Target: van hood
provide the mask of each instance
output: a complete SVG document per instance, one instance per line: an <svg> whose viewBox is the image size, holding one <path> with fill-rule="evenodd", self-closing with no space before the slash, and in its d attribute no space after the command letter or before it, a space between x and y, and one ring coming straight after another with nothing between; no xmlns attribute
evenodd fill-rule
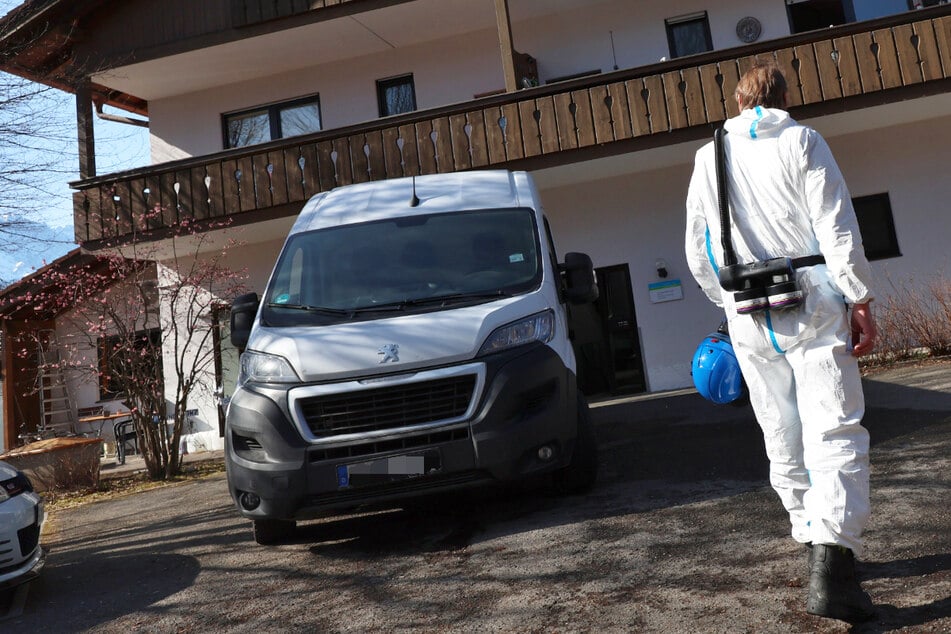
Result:
<svg viewBox="0 0 951 634"><path fill-rule="evenodd" d="M520 296L478 305L425 313L416 313L397 317L324 326L279 328L256 326L248 344L248 349L282 356L289 362L304 382L343 380L362 376L393 373L457 363L473 359L487 337L498 327L550 308L544 293L536 291L527 296Z"/></svg>

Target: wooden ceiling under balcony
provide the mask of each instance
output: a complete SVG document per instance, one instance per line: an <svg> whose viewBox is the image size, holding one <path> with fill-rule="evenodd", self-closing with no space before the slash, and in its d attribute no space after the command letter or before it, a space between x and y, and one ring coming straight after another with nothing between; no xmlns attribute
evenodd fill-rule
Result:
<svg viewBox="0 0 951 634"><path fill-rule="evenodd" d="M758 57L773 56L785 71L790 89L790 109L794 115L816 105L825 111L846 110L949 91L951 74L951 9L908 14L885 21L856 24L710 54L487 98L452 107L422 111L369 123L74 183L75 232L77 241L91 249L136 239L161 239L183 223L198 227L225 219L236 224L296 214L309 196L346 184L406 176L484 168L530 168L569 163L707 136L710 126L738 113L732 95L740 76Z"/></svg>

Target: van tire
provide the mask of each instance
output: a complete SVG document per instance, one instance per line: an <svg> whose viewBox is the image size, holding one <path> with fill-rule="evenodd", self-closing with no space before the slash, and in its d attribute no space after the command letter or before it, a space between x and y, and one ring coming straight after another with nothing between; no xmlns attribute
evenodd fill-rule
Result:
<svg viewBox="0 0 951 634"><path fill-rule="evenodd" d="M260 519L262 520L253 520L253 533L256 543L263 545L276 545L287 541L294 535L296 528L296 521L290 520Z"/></svg>
<svg viewBox="0 0 951 634"><path fill-rule="evenodd" d="M579 392L577 421L578 429L574 449L570 463L564 468L553 474L553 484L556 492L567 495L573 495L585 493L591 490L596 483L598 470L598 455L596 438L587 403L583 396Z"/></svg>

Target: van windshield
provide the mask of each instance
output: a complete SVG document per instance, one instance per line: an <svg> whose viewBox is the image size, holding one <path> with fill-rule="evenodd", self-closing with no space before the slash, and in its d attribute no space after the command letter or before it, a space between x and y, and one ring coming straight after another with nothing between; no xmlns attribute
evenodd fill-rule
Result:
<svg viewBox="0 0 951 634"><path fill-rule="evenodd" d="M529 209L501 209L429 214L327 228L291 236L281 256L263 303L262 318L267 326L321 325L343 321L376 319L402 313L435 311L451 306L481 303L530 291L541 284L542 268L534 212Z"/></svg>

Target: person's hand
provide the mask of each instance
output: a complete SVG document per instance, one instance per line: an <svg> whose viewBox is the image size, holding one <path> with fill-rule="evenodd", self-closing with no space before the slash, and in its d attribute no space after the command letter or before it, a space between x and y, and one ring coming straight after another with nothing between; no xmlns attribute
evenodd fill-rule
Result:
<svg viewBox="0 0 951 634"><path fill-rule="evenodd" d="M852 308L851 315L851 331L853 344L852 355L858 357L868 354L873 350L876 342L877 334L877 329L869 302L855 304Z"/></svg>

